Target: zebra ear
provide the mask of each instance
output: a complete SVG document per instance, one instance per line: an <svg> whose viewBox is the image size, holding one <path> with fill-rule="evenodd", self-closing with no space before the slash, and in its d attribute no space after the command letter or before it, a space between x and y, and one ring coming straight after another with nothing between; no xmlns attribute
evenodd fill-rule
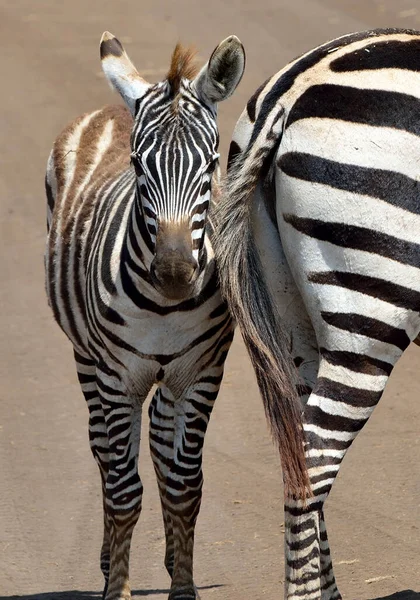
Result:
<svg viewBox="0 0 420 600"><path fill-rule="evenodd" d="M122 45L117 38L108 32L104 32L101 39L100 46L100 54L102 63L102 67L106 77L112 88L117 90L120 94L130 110L133 116L135 115L136 100L142 96L150 86L139 74L126 53Z"/></svg>
<svg viewBox="0 0 420 600"><path fill-rule="evenodd" d="M237 37L233 35L227 38L219 44L213 52L208 63L203 67L193 82L194 87L198 96L208 104L215 104L229 97L234 92L242 77L245 67L245 53L243 45Z"/></svg>

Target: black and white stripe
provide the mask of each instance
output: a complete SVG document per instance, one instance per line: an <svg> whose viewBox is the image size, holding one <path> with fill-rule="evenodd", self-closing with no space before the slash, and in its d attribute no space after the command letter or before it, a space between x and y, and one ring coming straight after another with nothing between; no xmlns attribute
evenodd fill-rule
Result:
<svg viewBox="0 0 420 600"><path fill-rule="evenodd" d="M396 362L420 330L420 32L398 30L378 30L344 36L303 55L262 85L249 102L238 123L233 137L226 194L217 212L218 225L215 246L219 261L222 286L242 329L256 322L252 300L242 300L244 276L238 277L238 263L246 276L253 256L254 274L260 281L259 293L280 317L294 362L298 367L305 390L312 390L308 398L303 396L302 424L305 436L305 452L312 496L306 499L304 493L286 496L286 598L334 600L341 597L335 582L322 509L346 452L376 406ZM253 344L268 343L259 330L249 344L250 353L258 367ZM232 254L242 253L242 262L233 263Z"/></svg>
<svg viewBox="0 0 420 600"><path fill-rule="evenodd" d="M207 213L217 190L216 166L218 139L215 104L233 92L243 71L244 55L240 42L233 35L218 46L211 59L192 82L183 76L182 50L176 49L168 81L152 86L142 80L115 37L105 34L100 48L106 74L124 98L135 120L124 107L112 106L77 119L56 139L47 167L48 233L46 260L46 289L56 320L73 344L79 380L89 409L89 435L91 448L101 472L104 513L104 535L101 558L106 600L130 600L128 568L132 531L140 514L143 490L137 467L143 402L154 385L158 386L150 405L150 449L159 485L166 538L165 564L172 578L170 600L195 600L192 563L195 524L200 508L202 484L202 449L207 425L222 379L225 359L233 337L232 320L219 292ZM230 73L214 68L213 59L223 60ZM178 68L180 83L176 90L172 83ZM212 95L213 84L220 93Z"/></svg>

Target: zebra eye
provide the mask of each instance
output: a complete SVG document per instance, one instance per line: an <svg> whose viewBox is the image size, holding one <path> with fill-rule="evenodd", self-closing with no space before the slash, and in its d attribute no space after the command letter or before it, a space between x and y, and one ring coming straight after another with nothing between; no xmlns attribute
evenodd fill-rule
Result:
<svg viewBox="0 0 420 600"><path fill-rule="evenodd" d="M136 173L137 177L140 177L143 173L141 165L140 160L137 154L131 152L130 159Z"/></svg>
<svg viewBox="0 0 420 600"><path fill-rule="evenodd" d="M211 180L206 180L208 181L204 181L201 187L200 192L200 196L203 196L211 190Z"/></svg>
<svg viewBox="0 0 420 600"><path fill-rule="evenodd" d="M218 154L216 154L212 159L210 165L212 169L213 171L217 165L218 164L220 155Z"/></svg>
<svg viewBox="0 0 420 600"><path fill-rule="evenodd" d="M206 169L205 172L205 173L209 174L213 174L213 173L215 169L218 164L219 159L220 155L219 154L215 154L208 164Z"/></svg>

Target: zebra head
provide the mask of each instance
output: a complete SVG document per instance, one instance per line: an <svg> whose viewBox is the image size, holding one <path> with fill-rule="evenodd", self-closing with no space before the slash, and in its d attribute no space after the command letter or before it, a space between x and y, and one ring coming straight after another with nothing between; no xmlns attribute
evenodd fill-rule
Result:
<svg viewBox="0 0 420 600"><path fill-rule="evenodd" d="M117 39L106 32L101 39L101 55L104 72L112 86L118 90L134 117L134 123L131 138L131 156L137 179L137 200L145 227L148 245L152 253L149 270L155 288L169 299L182 299L191 295L205 263L203 251L208 208L211 198L213 175L218 164L218 152L217 103L231 96L241 79L245 65L245 52L237 36L230 36L217 46L206 65L197 74L192 61L193 53L177 45L173 53L170 70L165 80L156 84L149 84L140 76Z"/></svg>

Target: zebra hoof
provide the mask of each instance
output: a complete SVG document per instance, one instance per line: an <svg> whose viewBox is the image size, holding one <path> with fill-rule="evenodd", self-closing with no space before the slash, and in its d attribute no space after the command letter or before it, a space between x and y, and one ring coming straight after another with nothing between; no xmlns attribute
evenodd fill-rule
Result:
<svg viewBox="0 0 420 600"><path fill-rule="evenodd" d="M171 589L170 593L167 600L201 600L197 590L195 586L192 587L186 587L174 589Z"/></svg>

